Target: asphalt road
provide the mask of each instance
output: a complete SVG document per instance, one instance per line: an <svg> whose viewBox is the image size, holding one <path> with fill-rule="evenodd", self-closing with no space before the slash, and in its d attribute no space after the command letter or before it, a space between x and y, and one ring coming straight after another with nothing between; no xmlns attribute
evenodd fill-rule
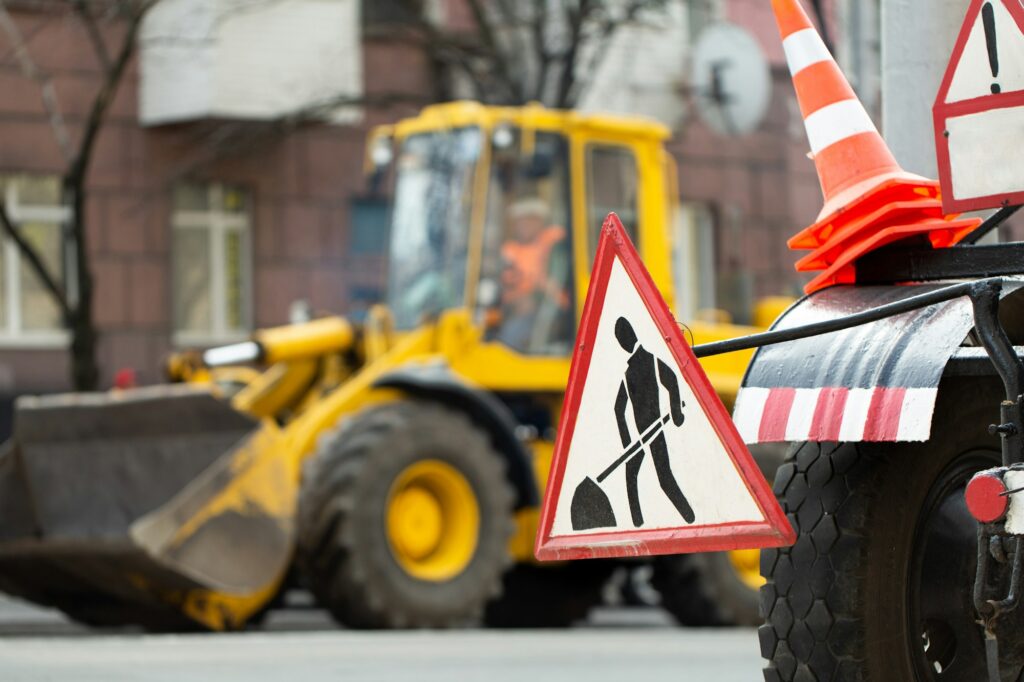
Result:
<svg viewBox="0 0 1024 682"><path fill-rule="evenodd" d="M760 679L757 637L753 630L688 630L672 626L657 609L598 609L587 622L572 630L544 631L351 632L337 629L321 611L301 606L272 614L264 630L233 634L151 636L129 631L91 631L69 623L58 614L0 597L0 679L5 682L50 680L92 682L177 682L181 681L252 682L264 680L421 682L475 680L491 682L565 682L578 679L590 682L679 681L749 682Z"/></svg>

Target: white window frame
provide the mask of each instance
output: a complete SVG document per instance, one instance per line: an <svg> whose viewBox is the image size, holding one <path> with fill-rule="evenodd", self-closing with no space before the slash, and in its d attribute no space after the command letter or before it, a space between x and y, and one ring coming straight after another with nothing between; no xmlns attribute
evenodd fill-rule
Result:
<svg viewBox="0 0 1024 682"><path fill-rule="evenodd" d="M715 226L713 208L701 202L679 201L674 222L673 275L676 292L676 313L678 318L684 320L694 320L701 311L714 309L717 303L716 288L716 260L714 237Z"/></svg>
<svg viewBox="0 0 1024 682"><path fill-rule="evenodd" d="M210 269L211 330L207 332L173 329L173 344L182 347L209 346L242 341L249 338L252 325L252 273L251 220L249 211L234 213L223 210L224 185L220 183L206 184L209 208L205 211L177 210L172 206L172 230L187 229L201 229L207 231ZM242 252L240 265L243 284L243 299L242 306L243 330L229 330L227 326L225 253L226 237L230 232L241 235ZM176 324L174 317L175 305L172 301L172 325ZM171 257L176 258L172 238Z"/></svg>
<svg viewBox="0 0 1024 682"><path fill-rule="evenodd" d="M66 328L59 327L49 330L27 330L22 327L21 274L23 264L20 250L13 240L4 235L0 242L0 258L3 258L4 298L2 304L6 309L6 319L0 327L0 348L59 349L66 349L70 342L70 334ZM64 244L64 229L70 219L70 207L60 205L52 206L22 205L19 200L17 189L18 174L10 174L7 179L4 195L7 214L16 227L27 222L53 223L60 232L60 242ZM61 273L50 273L61 287ZM65 255L62 247L61 258Z"/></svg>

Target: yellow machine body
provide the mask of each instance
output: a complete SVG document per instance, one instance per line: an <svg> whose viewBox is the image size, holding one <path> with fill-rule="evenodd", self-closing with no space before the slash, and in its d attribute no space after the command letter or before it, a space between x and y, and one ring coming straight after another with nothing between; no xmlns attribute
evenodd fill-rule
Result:
<svg viewBox="0 0 1024 682"><path fill-rule="evenodd" d="M248 356L227 365L209 366L197 352L174 357L168 371L185 387L160 387L85 398L60 397L59 408L26 400L18 407L13 444L0 457L0 512L9 528L0 528L0 589L59 607L88 622L107 622L104 609L119 614L111 619L170 627L188 623L213 630L239 628L272 600L291 565L295 545L297 501L305 463L324 436L364 409L404 398L404 390L382 381L396 371L438 367L481 394L526 396L549 411L551 423L557 424L570 364L570 350L550 355L521 353L490 337L479 297L488 199L494 191L489 158L496 146L484 143L471 171L464 299L458 305L426 313L412 328L396 328L392 312L382 305L372 309L359 328L339 317L254 332ZM604 215L594 215L585 164L592 147L617 150L635 159L637 245L652 278L671 307L675 299L672 270L675 169L664 145L670 134L662 125L641 120L549 110L539 106L505 108L458 102L426 108L419 116L376 131L368 144L400 146L412 136L475 128L483 141L513 130L515 145L526 149L544 133L557 135L567 148L572 284L576 321L587 290L596 230ZM460 477L437 463L408 471L392 487L386 522L398 562L422 580L442 580L467 563L465 544L475 542L475 508ZM89 507L80 526L110 515L95 498L118 498L126 476L117 466L90 490L80 490L49 518L34 518L19 505L20 497L46 498L49 488L76 476L68 450L82 446L99 456L129 423L138 424L135 440L121 446L130 460L131 442L153 444L142 423L150 418L159 424L148 428L179 450L184 432L195 433L208 453L183 474L168 475L172 455L156 447L148 469L135 467L138 502L129 517L105 524L97 534L71 522L73 503ZM741 352L701 361L724 401L733 402L751 353ZM531 562L537 504L517 506L509 550L514 562ZM536 490L543 490L552 448L550 432L526 436ZM183 390L192 401L214 400L239 417L227 429L179 407ZM695 321L686 323L696 344L749 333L752 328ZM54 436L31 420L45 418L48 408L61 419L78 414L80 433ZM443 518L444 505L459 512L460 525L448 529L455 539L445 544L437 520ZM144 488L163 476L173 488L147 501ZM117 417L127 402L141 418L125 421ZM6 478L28 481L28 493L16 489ZM443 547L436 562L422 559L433 547ZM413 510L420 526L411 528L404 509ZM63 474L46 461L59 456Z"/></svg>

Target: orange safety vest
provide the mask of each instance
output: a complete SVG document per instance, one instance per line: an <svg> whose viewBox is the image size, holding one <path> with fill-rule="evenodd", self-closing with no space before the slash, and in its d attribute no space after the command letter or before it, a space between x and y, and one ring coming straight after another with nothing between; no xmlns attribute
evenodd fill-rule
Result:
<svg viewBox="0 0 1024 682"><path fill-rule="evenodd" d="M503 273L503 297L506 303L515 302L532 295L541 289L546 282L551 251L565 236L565 231L559 226L549 226L533 240L529 242L508 241L502 247L502 254L508 265Z"/></svg>

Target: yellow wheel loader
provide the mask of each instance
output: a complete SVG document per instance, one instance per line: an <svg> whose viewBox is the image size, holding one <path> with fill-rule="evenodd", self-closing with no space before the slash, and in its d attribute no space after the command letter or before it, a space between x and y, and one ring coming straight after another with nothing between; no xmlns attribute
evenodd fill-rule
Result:
<svg viewBox="0 0 1024 682"><path fill-rule="evenodd" d="M367 147L372 171L387 169L395 184L386 303L372 309L359 326L337 316L256 332L248 342L175 356L168 364L173 384L132 390L22 398L16 404L14 436L0 455L0 590L57 608L88 624L137 623L151 629L234 629L270 605L288 575L297 573L323 606L345 625L368 628L443 627L479 622L510 626L569 624L599 598L607 566L586 561L541 568L531 560L540 492L545 483L578 320L601 222L613 210L630 229L654 280L669 302L673 301L671 228L676 171L663 146L668 130L646 121L548 110L542 107L498 108L460 102L426 108L421 115L375 131ZM749 354L709 359L704 366L727 402L735 397ZM750 332L745 327L689 322L696 344Z"/></svg>

